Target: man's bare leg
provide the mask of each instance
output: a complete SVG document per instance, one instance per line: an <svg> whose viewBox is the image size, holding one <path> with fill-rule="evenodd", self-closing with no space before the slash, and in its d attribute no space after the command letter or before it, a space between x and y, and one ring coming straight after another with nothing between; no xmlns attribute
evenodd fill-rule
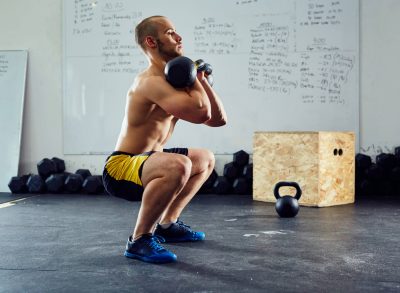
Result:
<svg viewBox="0 0 400 293"><path fill-rule="evenodd" d="M153 232L156 223L167 208L179 193L180 194L187 184L191 174L192 168L192 162L188 157L181 155L168 153L156 152L147 159L143 166L142 175L141 179L144 187L144 191L141 206L138 215L135 228L133 235L133 239L137 239L144 234L149 234Z"/></svg>
<svg viewBox="0 0 400 293"><path fill-rule="evenodd" d="M177 220L183 210L191 200L201 187L213 171L215 163L215 159L213 153L205 149L189 149L188 157L191 160L192 166L189 179L181 191L176 195L162 215L160 220L160 224L164 224L173 222Z"/></svg>

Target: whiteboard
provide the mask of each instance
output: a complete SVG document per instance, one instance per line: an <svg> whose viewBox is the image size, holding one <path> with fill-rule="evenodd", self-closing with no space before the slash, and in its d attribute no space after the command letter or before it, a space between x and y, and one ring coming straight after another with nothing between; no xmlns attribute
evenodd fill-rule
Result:
<svg viewBox="0 0 400 293"><path fill-rule="evenodd" d="M230 154L240 149L252 152L252 136L255 131L353 131L358 134L359 126L359 0L204 0L200 2L191 0L149 0L140 2L128 0L77 0L64 2L63 12L64 20L63 30L64 116L64 154L104 154L113 150L120 130L124 112L126 93L136 75L147 66L147 61L135 43L133 33L135 25L143 18L153 15L165 15L174 23L183 40L185 55L193 59L204 59L214 67L214 87L224 103L228 118L228 124L220 129L179 121L167 146L206 147L218 154Z"/></svg>
<svg viewBox="0 0 400 293"><path fill-rule="evenodd" d="M28 51L0 51L0 132L1 136L0 151L1 172L0 173L0 192L5 192L9 191L8 184L11 178L18 175L18 169L20 154L21 137L25 88Z"/></svg>

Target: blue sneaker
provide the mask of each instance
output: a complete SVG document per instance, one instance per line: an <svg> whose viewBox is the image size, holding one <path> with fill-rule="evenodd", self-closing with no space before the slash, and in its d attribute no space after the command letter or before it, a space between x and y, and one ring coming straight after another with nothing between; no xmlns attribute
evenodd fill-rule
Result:
<svg viewBox="0 0 400 293"><path fill-rule="evenodd" d="M124 255L129 258L138 259L145 262L156 263L165 263L174 262L177 260L177 256L160 245L160 238L152 235L142 235L138 240L132 241L131 237L127 240L126 249Z"/></svg>
<svg viewBox="0 0 400 293"><path fill-rule="evenodd" d="M162 242L182 242L197 241L201 241L205 239L205 232L198 232L191 230L190 226L186 225L181 221L178 220L176 223L171 224L171 226L165 229L158 224L154 233L155 236L160 237Z"/></svg>

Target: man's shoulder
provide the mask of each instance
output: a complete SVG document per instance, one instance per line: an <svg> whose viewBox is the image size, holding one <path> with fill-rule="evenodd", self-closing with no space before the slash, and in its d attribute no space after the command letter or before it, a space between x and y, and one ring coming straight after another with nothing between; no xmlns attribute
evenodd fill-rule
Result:
<svg viewBox="0 0 400 293"><path fill-rule="evenodd" d="M133 92L144 94L147 96L159 95L161 90L162 92L167 82L164 76L155 74L139 74L135 79L133 83L130 91Z"/></svg>
<svg viewBox="0 0 400 293"><path fill-rule="evenodd" d="M166 82L165 76L164 75L160 73L156 73L152 71L146 70L141 73L135 78L135 82L133 82L138 84L138 85L151 83L150 84L156 83L165 82Z"/></svg>
<svg viewBox="0 0 400 293"><path fill-rule="evenodd" d="M155 90L160 84L166 80L160 76L145 74L139 74L135 79L132 84L128 92L128 96L129 96L131 100L135 100L137 102L141 101L142 102L152 100L152 96L157 94Z"/></svg>

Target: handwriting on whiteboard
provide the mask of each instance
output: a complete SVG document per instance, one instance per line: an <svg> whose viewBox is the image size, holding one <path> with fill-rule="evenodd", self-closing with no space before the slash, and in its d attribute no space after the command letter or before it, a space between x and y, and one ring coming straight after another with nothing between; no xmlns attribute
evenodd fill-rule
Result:
<svg viewBox="0 0 400 293"><path fill-rule="evenodd" d="M9 69L9 62L6 55L0 55L0 77L6 75Z"/></svg>
<svg viewBox="0 0 400 293"><path fill-rule="evenodd" d="M214 54L218 55L227 54L231 54L236 52L238 41L237 35L234 23L230 22L224 22L218 21L213 17L209 17L207 18L203 18L200 24L194 26L193 32L194 36L195 54Z"/></svg>

